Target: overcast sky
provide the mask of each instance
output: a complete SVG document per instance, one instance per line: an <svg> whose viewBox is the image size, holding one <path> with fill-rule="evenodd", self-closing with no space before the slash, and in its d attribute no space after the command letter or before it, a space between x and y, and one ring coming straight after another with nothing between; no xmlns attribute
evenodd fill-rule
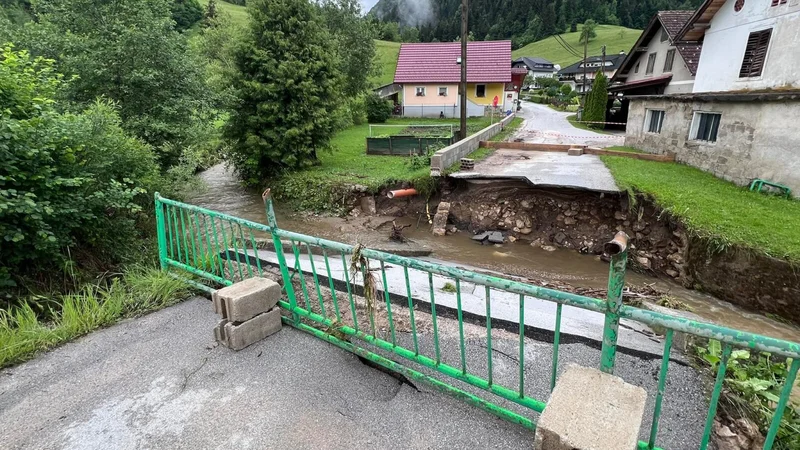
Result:
<svg viewBox="0 0 800 450"><path fill-rule="evenodd" d="M369 12L370 9L376 4L378 0L360 0L364 13Z"/></svg>

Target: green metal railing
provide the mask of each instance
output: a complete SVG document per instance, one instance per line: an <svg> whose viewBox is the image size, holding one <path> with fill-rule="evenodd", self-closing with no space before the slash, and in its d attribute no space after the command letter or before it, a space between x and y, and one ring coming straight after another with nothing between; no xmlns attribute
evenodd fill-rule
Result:
<svg viewBox="0 0 800 450"><path fill-rule="evenodd" d="M622 299L627 251L627 236L619 235L605 247L611 256L608 295L606 301L451 267L296 233L278 228L268 189L264 194L268 226L155 195L160 262L164 270L176 269L196 276L188 280L200 289L211 291L214 285L229 285L238 280L265 274L257 248L271 243L282 279L286 299L278 303L287 313L283 318L285 323L414 380L425 381L437 389L529 429L536 428L529 412L542 413L546 402L529 396L525 384L525 301L528 296L556 303L550 388L554 388L558 371L562 308L566 305L605 314L600 369L613 374L620 318L624 318L666 330L657 391L648 441L639 443L639 449L655 449L674 334L678 332L721 341L723 350L699 448L705 450L708 445L732 347L741 347L783 356L792 360L763 448L772 448L800 366L800 344L624 305ZM519 383L513 387L502 385L493 375L493 342L492 293L498 291L516 294L519 299L519 314L515 331L519 336ZM486 373L468 369L466 356L465 313L462 307L462 283L471 283L484 289ZM454 282L456 301L454 315L458 320L459 356L442 351L433 276L443 277ZM387 265L403 268L406 298L392 301L386 275ZM415 311L428 305L432 324L432 351L426 352ZM429 298L423 302L413 298L409 270L421 271L428 275ZM398 333L396 315L401 312L409 314L410 340L397 339L409 333ZM498 400L488 400L443 380L447 378L492 394ZM335 286L332 271L341 264L345 286ZM329 299L322 293L320 277L328 279ZM376 328L376 317L386 319L388 329ZM287 262L284 247L294 256L294 265ZM303 269L301 259L307 257L310 269ZM315 255L321 256L324 266L315 263ZM363 306L357 302L359 295L367 299ZM380 317L376 313L381 307L386 312ZM369 261L379 262L379 267L370 266ZM460 362L448 364L445 360Z"/></svg>

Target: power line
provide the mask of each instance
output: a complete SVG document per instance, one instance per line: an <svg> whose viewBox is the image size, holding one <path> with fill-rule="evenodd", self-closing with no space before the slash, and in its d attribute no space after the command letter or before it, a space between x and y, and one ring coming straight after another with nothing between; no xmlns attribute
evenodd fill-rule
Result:
<svg viewBox="0 0 800 450"><path fill-rule="evenodd" d="M580 57L580 51L577 49L573 47L560 35L555 35L562 45L563 46L569 51L576 56Z"/></svg>
<svg viewBox="0 0 800 450"><path fill-rule="evenodd" d="M553 35L554 38L556 42L560 44L566 51L576 57L581 58L582 58L580 54L570 47L566 42L562 42L562 38L558 35Z"/></svg>

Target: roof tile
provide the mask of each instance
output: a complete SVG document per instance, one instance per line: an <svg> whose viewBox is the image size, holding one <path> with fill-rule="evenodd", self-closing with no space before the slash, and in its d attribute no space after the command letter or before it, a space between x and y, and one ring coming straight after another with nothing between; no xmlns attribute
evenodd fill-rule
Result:
<svg viewBox="0 0 800 450"><path fill-rule="evenodd" d="M448 43L406 43L401 46L394 82L399 83L429 82L456 83L460 82L460 66L457 61L461 54L461 42L450 42ZM480 82L511 82L511 41L480 41L468 43L467 54L467 81L471 83Z"/></svg>

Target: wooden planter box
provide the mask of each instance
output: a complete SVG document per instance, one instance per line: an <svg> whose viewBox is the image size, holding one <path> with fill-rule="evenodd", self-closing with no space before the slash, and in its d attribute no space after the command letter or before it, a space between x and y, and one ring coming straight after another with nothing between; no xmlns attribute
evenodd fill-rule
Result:
<svg viewBox="0 0 800 450"><path fill-rule="evenodd" d="M387 137L370 137L366 138L367 155L384 155L403 156L418 155L426 153L430 147L439 144L447 146L454 142L454 137L421 137L396 135Z"/></svg>

